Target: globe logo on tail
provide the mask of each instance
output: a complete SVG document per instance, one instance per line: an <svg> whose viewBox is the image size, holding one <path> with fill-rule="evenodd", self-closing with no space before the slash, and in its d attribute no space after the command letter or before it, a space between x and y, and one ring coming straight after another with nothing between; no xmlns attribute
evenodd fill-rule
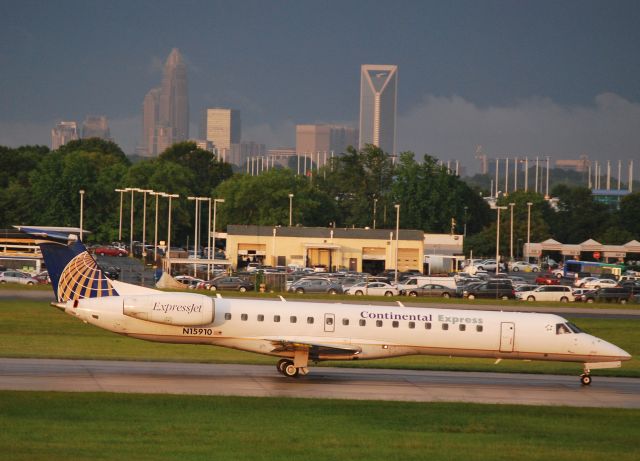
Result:
<svg viewBox="0 0 640 461"><path fill-rule="evenodd" d="M58 284L58 301L61 302L86 298L92 298L108 296L117 296L118 294L111 284L109 279L104 275L93 258L85 251L73 258L66 266L62 272Z"/></svg>

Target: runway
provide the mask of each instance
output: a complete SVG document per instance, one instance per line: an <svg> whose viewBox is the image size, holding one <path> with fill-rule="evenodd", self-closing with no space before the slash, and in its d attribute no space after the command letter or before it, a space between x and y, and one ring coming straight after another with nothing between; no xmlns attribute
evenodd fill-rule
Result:
<svg viewBox="0 0 640 461"><path fill-rule="evenodd" d="M0 359L0 390L175 394L253 396L260 397L284 397L433 402L460 402L566 406L583 407L640 408L640 379L595 377L591 386L581 386L577 376L395 370L314 367L308 376L295 379L286 378L277 373L274 366L148 362L24 359Z"/></svg>

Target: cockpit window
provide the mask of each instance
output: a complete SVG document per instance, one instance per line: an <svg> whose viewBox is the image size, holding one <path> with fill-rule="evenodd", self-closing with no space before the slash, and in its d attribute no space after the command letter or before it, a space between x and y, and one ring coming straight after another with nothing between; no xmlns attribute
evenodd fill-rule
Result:
<svg viewBox="0 0 640 461"><path fill-rule="evenodd" d="M577 326L574 324L568 321L566 325L575 333L583 333L583 330L582 330Z"/></svg>
<svg viewBox="0 0 640 461"><path fill-rule="evenodd" d="M571 331L567 325L568 324L558 323L556 326L556 334L569 334L572 332Z"/></svg>

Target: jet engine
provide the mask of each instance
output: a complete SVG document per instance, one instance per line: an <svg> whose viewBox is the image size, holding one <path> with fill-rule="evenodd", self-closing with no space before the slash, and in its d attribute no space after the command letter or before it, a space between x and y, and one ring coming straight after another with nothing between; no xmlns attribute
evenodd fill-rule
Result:
<svg viewBox="0 0 640 461"><path fill-rule="evenodd" d="M156 294L129 296L125 296L123 302L123 315L147 321L176 326L198 326L211 324L215 318L214 299L203 295L184 293L169 293L165 294Z"/></svg>

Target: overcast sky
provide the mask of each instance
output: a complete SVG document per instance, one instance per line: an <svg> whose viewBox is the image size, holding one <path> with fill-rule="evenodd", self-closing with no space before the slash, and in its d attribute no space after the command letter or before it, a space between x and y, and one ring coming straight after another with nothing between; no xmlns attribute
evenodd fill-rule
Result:
<svg viewBox="0 0 640 461"><path fill-rule="evenodd" d="M107 115L114 139L129 153L140 141L142 100L148 90L160 84L162 64L174 46L180 49L187 63L193 137L204 107L225 106L241 110L244 140L266 143L269 147L294 146L296 123L345 123L358 126L360 64L398 64L398 148L432 154L444 160L459 159L472 171L478 168L473 156L478 144L491 156L549 155L553 158L577 158L582 152L597 160L640 158L640 1L430 1L316 0L274 1L260 0L198 1L84 0L30 1L0 0L0 145L50 144L50 130L57 120L83 120L87 114Z"/></svg>

